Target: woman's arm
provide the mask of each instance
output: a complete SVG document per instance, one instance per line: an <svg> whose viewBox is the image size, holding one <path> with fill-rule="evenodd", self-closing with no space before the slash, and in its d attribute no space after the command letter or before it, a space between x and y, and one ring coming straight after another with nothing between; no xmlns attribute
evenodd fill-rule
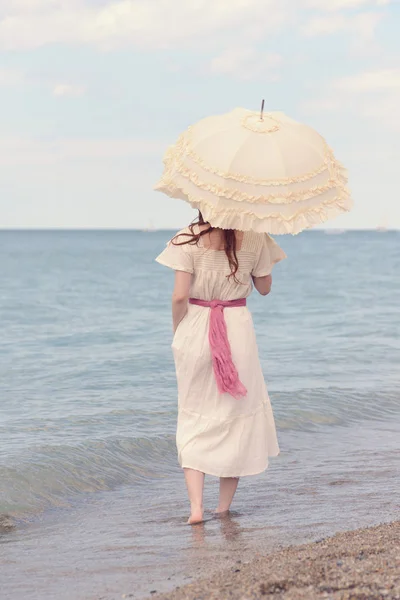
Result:
<svg viewBox="0 0 400 600"><path fill-rule="evenodd" d="M175 271L175 284L172 299L172 308L173 328L174 334L178 326L186 314L188 306L192 274L181 271Z"/></svg>
<svg viewBox="0 0 400 600"><path fill-rule="evenodd" d="M253 282L255 287L260 294L264 296L269 294L271 290L272 282L272 276L271 274L266 276L260 277L253 277Z"/></svg>

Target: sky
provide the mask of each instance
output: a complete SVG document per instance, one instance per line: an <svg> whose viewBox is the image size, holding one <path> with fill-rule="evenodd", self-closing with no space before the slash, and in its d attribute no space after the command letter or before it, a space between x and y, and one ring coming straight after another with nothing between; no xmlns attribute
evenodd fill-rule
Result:
<svg viewBox="0 0 400 600"><path fill-rule="evenodd" d="M184 203L152 191L161 174L163 152L189 125L209 115L227 112L238 106L257 110L265 97L267 110L279 110L318 129L349 171L350 185L355 204L354 210L327 225L342 228L400 227L400 0L0 0L0 228L180 228L194 218L194 211Z"/></svg>

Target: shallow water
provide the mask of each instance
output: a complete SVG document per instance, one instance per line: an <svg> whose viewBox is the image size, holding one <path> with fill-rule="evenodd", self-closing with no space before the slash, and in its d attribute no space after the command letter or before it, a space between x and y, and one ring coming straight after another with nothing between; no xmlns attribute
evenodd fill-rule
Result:
<svg viewBox="0 0 400 600"><path fill-rule="evenodd" d="M120 598L123 593L135 593L135 597L174 586L220 565L230 565L279 546L398 517L400 405L399 383L400 341L400 233L350 232L335 236L313 231L293 238L278 238L290 258L275 268L273 292L268 298L255 297L249 302L257 329L260 353L276 418L282 452L264 476L242 480L231 519L208 519L204 526L189 528L184 525L187 510L185 491L175 452L176 389L170 346L169 294L173 275L152 261L169 236L164 232L0 232L0 315L2 327L0 346L0 514L10 515L15 528L5 528L0 540L0 570L4 597L40 599ZM217 499L217 482L210 477L205 491L209 510Z"/></svg>

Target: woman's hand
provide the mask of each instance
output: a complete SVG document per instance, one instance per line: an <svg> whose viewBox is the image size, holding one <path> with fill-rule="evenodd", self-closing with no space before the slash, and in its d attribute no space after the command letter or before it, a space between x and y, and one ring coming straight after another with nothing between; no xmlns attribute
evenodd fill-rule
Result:
<svg viewBox="0 0 400 600"><path fill-rule="evenodd" d="M173 329L174 335L179 325L187 312L192 275L189 273L181 271L175 271L175 284L172 299L172 307Z"/></svg>

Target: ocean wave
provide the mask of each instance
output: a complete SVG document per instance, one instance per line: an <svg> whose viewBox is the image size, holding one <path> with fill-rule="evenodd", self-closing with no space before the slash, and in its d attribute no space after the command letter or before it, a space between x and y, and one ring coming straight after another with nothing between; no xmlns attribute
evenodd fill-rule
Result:
<svg viewBox="0 0 400 600"><path fill-rule="evenodd" d="M9 436L10 445L0 467L0 479L2 483L0 495L0 513L23 517L50 507L66 507L80 495L114 489L122 485L139 485L153 479L162 478L178 470L174 433L175 410L149 411L121 407L97 414L66 417L45 422L35 419L19 420L0 431ZM298 433L330 429L375 421L389 421L400 414L399 394L396 389L379 391L324 387L313 387L310 381L310 388L271 392L278 433L288 431ZM135 435L132 430L134 421L144 432L152 432L148 435ZM15 453L10 443L15 439ZM22 450L22 437L26 443Z"/></svg>
<svg viewBox="0 0 400 600"><path fill-rule="evenodd" d="M19 457L18 464L0 466L0 479L2 483L2 491L0 497L0 514L23 518L51 507L67 507L78 495L114 489L121 485L139 485L152 479L163 478L176 469L175 442L174 436L169 435L164 437L112 438L86 441L75 446L67 445L42 446L31 450L26 456Z"/></svg>

